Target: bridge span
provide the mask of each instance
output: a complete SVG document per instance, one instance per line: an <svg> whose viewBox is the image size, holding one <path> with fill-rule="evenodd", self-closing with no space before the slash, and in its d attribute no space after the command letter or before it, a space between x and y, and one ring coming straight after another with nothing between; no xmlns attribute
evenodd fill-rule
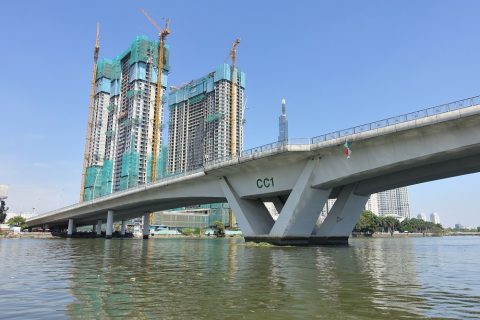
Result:
<svg viewBox="0 0 480 320"><path fill-rule="evenodd" d="M228 202L247 241L261 241L284 245L299 245L348 243L348 238L366 203L370 194L399 187L480 171L480 96L463 100L331 133L310 139L272 144L244 151L239 157L214 160L199 170L186 173L45 213L27 220L29 226L68 227L68 235L72 234L75 226L96 225L107 222L107 238L112 236L113 221L122 221L122 232L125 232L125 220L142 216L148 221L148 212L201 204ZM316 225L321 210L329 197L337 199L323 223ZM266 201L273 203L280 214L275 221L264 205ZM345 141L351 142L352 156L348 159L344 153ZM144 224L144 235L148 236L148 224Z"/></svg>

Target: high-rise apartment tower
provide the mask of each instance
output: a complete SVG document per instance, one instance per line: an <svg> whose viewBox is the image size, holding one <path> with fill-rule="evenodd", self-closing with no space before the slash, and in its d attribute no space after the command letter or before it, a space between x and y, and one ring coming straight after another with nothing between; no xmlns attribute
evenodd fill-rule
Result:
<svg viewBox="0 0 480 320"><path fill-rule="evenodd" d="M169 97L169 131L167 172L173 174L196 169L201 167L206 163L213 160L227 157L231 155L230 145L231 139L230 125L231 105L231 68L228 64L224 64L212 72L203 77L171 91ZM236 89L236 113L237 117L236 134L236 154L241 154L243 147L243 125L245 78L245 74L235 69Z"/></svg>
<svg viewBox="0 0 480 320"><path fill-rule="evenodd" d="M373 212L374 214L382 216L389 215L396 215L403 218L410 218L410 214L407 187L398 188L377 193L371 195L366 205L366 209Z"/></svg>
<svg viewBox="0 0 480 320"><path fill-rule="evenodd" d="M150 181L152 172L151 163L153 146L152 139L154 130L159 130L160 138L160 145L162 145L161 126L155 129L153 125L155 95L158 72L157 64L158 50L158 41L152 41L144 36L138 36L125 52L113 59L103 59L97 65L94 98L94 108L88 158L83 199L88 200L116 191L142 184ZM164 65L162 72L162 83L165 88L169 69L169 49L165 47ZM163 108L161 108L159 123L163 123ZM161 167L161 160L156 172L165 171Z"/></svg>

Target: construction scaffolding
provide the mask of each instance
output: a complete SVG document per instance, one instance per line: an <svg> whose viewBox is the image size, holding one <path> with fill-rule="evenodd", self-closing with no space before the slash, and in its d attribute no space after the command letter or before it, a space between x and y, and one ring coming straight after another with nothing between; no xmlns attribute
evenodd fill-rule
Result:
<svg viewBox="0 0 480 320"><path fill-rule="evenodd" d="M171 173L183 172L201 167L206 162L231 155L231 129L230 122L231 108L230 104L231 94L231 68L228 64L224 64L204 77L193 81L171 92L169 98L169 112L170 118L168 147L169 145L168 164L167 172ZM243 146L243 109L245 81L245 74L235 69L236 83L236 119L236 151L232 154L239 154Z"/></svg>
<svg viewBox="0 0 480 320"><path fill-rule="evenodd" d="M86 169L84 193L83 199L87 200L116 191L136 186L151 181L152 171L152 142L154 130L160 131L160 144L162 143L161 126L153 128L154 101L158 76L158 48L159 42L150 40L145 36L137 36L126 51L113 59L103 59L96 64L95 87L93 125L90 138L88 171ZM165 45L162 72L162 85L166 88L169 66L169 48ZM166 150L160 149L157 156L157 176L162 177L165 172ZM163 119L163 112L160 113L160 124ZM109 169L110 173L105 175Z"/></svg>

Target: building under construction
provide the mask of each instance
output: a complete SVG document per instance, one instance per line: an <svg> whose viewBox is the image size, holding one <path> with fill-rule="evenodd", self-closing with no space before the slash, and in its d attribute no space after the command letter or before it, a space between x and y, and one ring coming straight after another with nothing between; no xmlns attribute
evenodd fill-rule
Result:
<svg viewBox="0 0 480 320"><path fill-rule="evenodd" d="M158 128L154 128L154 113L158 67L159 42L150 40L145 36L138 36L125 52L113 59L103 59L96 64L92 112L89 118L91 125L87 139L86 166L84 179L83 200L89 200L107 194L149 182L152 174L153 136L156 129L160 147L162 143L163 106L160 104ZM164 89L167 84L167 77L169 69L169 51L166 45L164 49L161 84ZM165 172L164 165L165 161L157 161L157 179ZM158 159L166 156L166 152L159 149Z"/></svg>
<svg viewBox="0 0 480 320"><path fill-rule="evenodd" d="M243 148L243 142L245 74L235 69L233 78L231 75L231 65L224 64L212 72L197 80L192 81L184 86L171 90L169 97L169 131L167 172L173 174L187 171L202 167L206 162L240 153ZM235 107L232 112L232 77L235 82ZM236 142L233 151L231 147L233 138ZM232 113L237 114L232 124Z"/></svg>

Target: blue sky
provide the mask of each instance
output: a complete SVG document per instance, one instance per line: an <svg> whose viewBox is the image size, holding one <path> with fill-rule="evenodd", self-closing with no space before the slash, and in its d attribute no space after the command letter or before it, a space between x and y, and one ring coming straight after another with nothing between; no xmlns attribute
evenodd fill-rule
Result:
<svg viewBox="0 0 480 320"><path fill-rule="evenodd" d="M27 1L18 0L1 3L0 28L2 72L0 79L0 135L1 139L0 184L10 184L10 211L44 211L78 201L86 126L93 47L96 21L101 22L101 42L100 57L110 58L124 51L136 35L144 34L156 38L155 31L137 9L143 7L158 21L167 16L171 19L171 34L167 41L171 49L171 62L170 84L180 84L204 75L225 61L231 44L238 35L242 40L238 52L238 66L247 73L247 105L245 135L245 149L276 140L281 97L286 97L290 138L306 138L479 94L480 52L478 17L479 1L240 1ZM480 174L476 174L409 187L411 214L438 212L444 224L480 225L479 207L475 201Z"/></svg>

